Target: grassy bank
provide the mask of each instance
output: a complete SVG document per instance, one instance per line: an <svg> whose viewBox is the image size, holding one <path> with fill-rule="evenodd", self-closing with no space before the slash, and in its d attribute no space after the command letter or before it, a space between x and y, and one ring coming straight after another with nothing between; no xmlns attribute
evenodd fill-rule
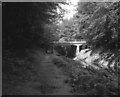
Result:
<svg viewBox="0 0 120 97"><path fill-rule="evenodd" d="M105 97L107 96L105 95L118 95L119 91L118 84L118 75L113 73L111 73L104 69L100 69L98 70L90 66L86 68L83 68L81 63L76 62L70 59L61 57L62 58L58 58L53 60L54 64L56 64L56 66L61 67L68 76L70 76L70 78L68 82L71 84L72 88L72 92L77 95L101 95Z"/></svg>
<svg viewBox="0 0 120 97"><path fill-rule="evenodd" d="M50 54L48 55L44 53L45 52L39 50L39 51L21 52L13 53L14 52L5 51L3 57L3 65L2 69L3 77L3 90L3 95L8 95L6 94L13 95L17 95L22 93L26 95L26 94L31 95L29 94L40 95L42 92L43 94L48 93L53 91L58 87L53 84L55 84L59 82L59 80L60 78L62 82L61 76L62 75L58 76L59 74L58 70L59 68L61 72L62 70L63 75L67 75L67 79L64 79L64 83L68 84L72 87L70 92L76 95L101 95L105 97L107 96L105 95L118 95L119 93L118 82L119 75L112 73L111 73L104 69L100 69L98 70L90 66L85 68L81 65L83 64L79 62L75 62L74 60L61 56L58 56ZM40 64L45 56L46 56L47 59L45 59L47 65L45 66L44 64ZM55 81L55 83L52 82L52 84L48 82L53 81ZM42 78L43 74L45 76ZM18 87L16 86L20 86L20 88ZM55 74L54 75L54 76L51 75ZM47 83L44 82L47 81ZM59 83L62 84L62 83L63 82ZM27 92L29 93L24 93Z"/></svg>

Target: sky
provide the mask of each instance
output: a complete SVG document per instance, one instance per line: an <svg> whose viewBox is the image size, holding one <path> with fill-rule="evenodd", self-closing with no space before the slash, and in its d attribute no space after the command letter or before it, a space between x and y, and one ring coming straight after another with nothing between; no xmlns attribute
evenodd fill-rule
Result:
<svg viewBox="0 0 120 97"><path fill-rule="evenodd" d="M72 18L77 11L76 10L77 7L76 7L79 0L66 0L67 3L69 3L69 5L60 4L62 5L60 5L62 8L63 9L66 11L63 17L64 20L67 20L65 19L70 20ZM62 23L61 19L60 22L58 19L59 24L58 22L58 26L60 24L62 24ZM57 11L59 14L60 12L59 7Z"/></svg>
<svg viewBox="0 0 120 97"><path fill-rule="evenodd" d="M63 5L62 8L63 8L67 11L66 12L64 16L64 19L68 19L68 20L73 17L73 16L76 12L76 7L79 0L67 0L67 2L71 3L68 5Z"/></svg>

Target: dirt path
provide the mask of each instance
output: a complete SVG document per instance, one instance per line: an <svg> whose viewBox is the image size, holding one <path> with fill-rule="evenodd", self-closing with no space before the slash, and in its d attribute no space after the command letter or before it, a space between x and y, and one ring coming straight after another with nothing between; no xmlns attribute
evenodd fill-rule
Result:
<svg viewBox="0 0 120 97"><path fill-rule="evenodd" d="M33 81L29 81L23 84L23 86L18 86L17 89L20 90L18 94L21 93L19 94L26 95L42 95L40 94L49 95L72 95L72 93L70 93L71 89L70 85L67 83L65 83L65 80L69 78L65 75L63 73L60 68L58 68L54 63L53 65L52 59L55 57L50 55L44 55L38 54L33 57L35 57L34 66L35 64L37 68L36 69L38 76L37 80Z"/></svg>
<svg viewBox="0 0 120 97"><path fill-rule="evenodd" d="M46 88L45 94L58 95L70 95L71 93L70 94L71 89L70 85L69 85L63 81L67 80L65 79L67 79L69 78L65 75L63 73L60 69L61 68L56 67L53 63L52 60L54 57L55 56L47 55L43 57L43 60L39 60L39 56L38 58L37 56L38 59L35 61L39 63L37 64L41 63L40 66L39 71L38 69L39 73L40 78L41 76L42 81L44 81L43 83L47 84L49 88L48 91ZM50 92L49 90L50 88Z"/></svg>

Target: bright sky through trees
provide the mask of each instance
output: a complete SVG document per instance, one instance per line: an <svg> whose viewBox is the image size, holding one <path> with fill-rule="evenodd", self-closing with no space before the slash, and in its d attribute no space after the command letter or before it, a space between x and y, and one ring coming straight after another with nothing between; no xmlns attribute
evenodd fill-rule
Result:
<svg viewBox="0 0 120 97"><path fill-rule="evenodd" d="M73 16L76 12L76 8L78 7L76 7L79 0L66 0L67 3L69 3L69 5L60 5L65 11L65 13L63 19L68 19L68 20L73 17ZM58 8L58 14L60 12ZM61 22L60 21L60 23L61 23Z"/></svg>
<svg viewBox="0 0 120 97"><path fill-rule="evenodd" d="M68 20L73 17L73 16L76 12L76 7L79 0L68 0L66 1L70 4L68 5L63 6L64 9L65 7L66 12L64 16L64 19L68 19Z"/></svg>
<svg viewBox="0 0 120 97"><path fill-rule="evenodd" d="M61 5L61 7L67 11L65 13L63 19L68 19L68 20L73 17L73 16L76 12L77 4L79 2L106 2L113 1L111 2L120 1L118 0L84 0L86 1L78 0L66 0L67 3L69 3L69 5ZM59 13L59 10L58 11Z"/></svg>

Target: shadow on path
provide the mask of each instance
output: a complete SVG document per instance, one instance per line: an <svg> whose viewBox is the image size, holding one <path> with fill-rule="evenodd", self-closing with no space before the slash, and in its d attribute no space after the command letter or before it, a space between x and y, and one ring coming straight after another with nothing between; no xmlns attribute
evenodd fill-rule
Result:
<svg viewBox="0 0 120 97"><path fill-rule="evenodd" d="M10 92L7 94L12 95L72 95L71 91L71 87L68 83L64 83L66 82L64 81L68 79L68 76L64 74L62 70L54 64L53 59L57 56L52 55L48 55L40 52L41 51L35 51L37 52L33 54L33 60L32 64L34 64L31 66L34 66L35 75L31 76L33 77L32 79L34 80L27 80L24 82L20 82L20 85L18 81L17 84L17 85L10 84L8 81L6 84L4 84L4 88L8 88L8 89L13 92Z"/></svg>

